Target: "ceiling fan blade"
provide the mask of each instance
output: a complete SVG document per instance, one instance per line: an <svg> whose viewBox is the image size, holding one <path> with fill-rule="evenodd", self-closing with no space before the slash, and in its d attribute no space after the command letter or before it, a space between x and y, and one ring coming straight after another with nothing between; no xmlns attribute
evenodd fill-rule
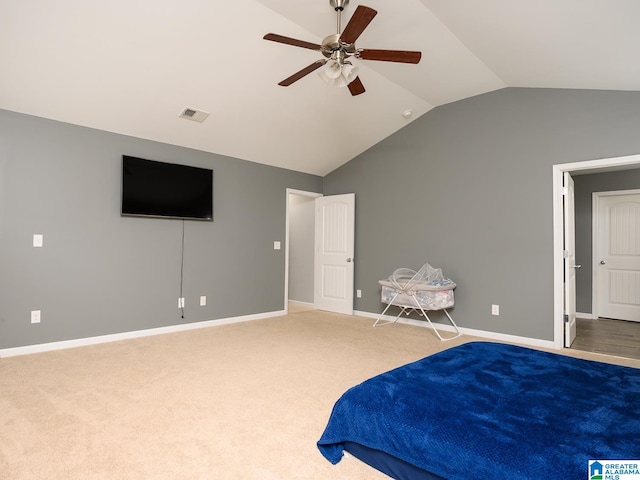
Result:
<svg viewBox="0 0 640 480"><path fill-rule="evenodd" d="M358 51L357 58L368 60L372 60L393 62L418 64L421 58L421 52L415 51L382 50L368 49L363 49Z"/></svg>
<svg viewBox="0 0 640 480"><path fill-rule="evenodd" d="M299 71L282 81L277 84L284 87L288 86L297 81L316 70L321 67L326 63L326 60L320 60L313 63Z"/></svg>
<svg viewBox="0 0 640 480"><path fill-rule="evenodd" d="M367 6L359 5L340 36L341 41L348 44L353 44L377 14L377 11Z"/></svg>
<svg viewBox="0 0 640 480"><path fill-rule="evenodd" d="M309 49L314 50L319 50L322 48L321 45L296 39L291 38L276 34L268 33L263 38L267 40L290 45Z"/></svg>
<svg viewBox="0 0 640 480"><path fill-rule="evenodd" d="M351 94L353 96L359 95L365 92L365 89L359 77L356 77L352 82L348 84L348 87Z"/></svg>

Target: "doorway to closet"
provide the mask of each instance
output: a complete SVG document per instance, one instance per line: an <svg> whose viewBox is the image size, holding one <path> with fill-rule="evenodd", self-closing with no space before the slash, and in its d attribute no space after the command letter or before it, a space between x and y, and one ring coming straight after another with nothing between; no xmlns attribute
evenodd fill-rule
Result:
<svg viewBox="0 0 640 480"><path fill-rule="evenodd" d="M315 199L316 212L315 214L314 303L316 309L349 315L353 315L354 291L355 205L355 193L325 196Z"/></svg>
<svg viewBox="0 0 640 480"><path fill-rule="evenodd" d="M319 193L287 189L287 212L285 248L285 310L300 311L314 308L314 247L315 225L315 199L322 197Z"/></svg>
<svg viewBox="0 0 640 480"><path fill-rule="evenodd" d="M304 305L312 305L316 309L349 315L353 314L354 272L355 194L351 193L325 196L315 193L287 189L285 299L285 307L286 311L291 301Z"/></svg>

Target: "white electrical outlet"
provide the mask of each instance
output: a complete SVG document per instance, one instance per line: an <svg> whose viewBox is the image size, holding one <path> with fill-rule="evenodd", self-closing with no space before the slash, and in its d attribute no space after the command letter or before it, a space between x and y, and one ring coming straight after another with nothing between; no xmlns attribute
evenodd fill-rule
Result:
<svg viewBox="0 0 640 480"><path fill-rule="evenodd" d="M39 310L33 310L35 311L31 311L31 322L32 324L41 322L41 311Z"/></svg>
<svg viewBox="0 0 640 480"><path fill-rule="evenodd" d="M200 306L206 306L206 296L200 296Z"/></svg>
<svg viewBox="0 0 640 480"><path fill-rule="evenodd" d="M280 250L281 248L281 242L279 241L274 241L274 250Z"/></svg>
<svg viewBox="0 0 640 480"><path fill-rule="evenodd" d="M43 247L43 235L41 234L34 234L33 237L33 247Z"/></svg>
<svg viewBox="0 0 640 480"><path fill-rule="evenodd" d="M178 300L178 308L184 308L185 306L185 301L184 297L180 297Z"/></svg>
<svg viewBox="0 0 640 480"><path fill-rule="evenodd" d="M499 305L493 304L491 310L491 314L497 316L499 316Z"/></svg>
<svg viewBox="0 0 640 480"><path fill-rule="evenodd" d="M361 298L362 296L362 291L359 289L357 289L356 292L356 296L357 298Z"/></svg>

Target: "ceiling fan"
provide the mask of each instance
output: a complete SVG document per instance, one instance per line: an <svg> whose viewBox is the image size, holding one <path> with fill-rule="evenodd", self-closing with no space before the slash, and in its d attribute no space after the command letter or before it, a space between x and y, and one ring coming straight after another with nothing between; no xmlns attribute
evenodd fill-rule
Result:
<svg viewBox="0 0 640 480"><path fill-rule="evenodd" d="M377 11L367 6L359 5L341 34L341 15L350 0L329 0L330 4L337 13L337 33L326 37L320 45L272 33L265 34L264 39L320 52L326 58L316 61L278 83L282 86L289 86L319 68L325 67L318 73L328 84L341 87L348 86L350 93L355 96L364 93L365 89L357 74L357 67L353 66L348 59L352 57L358 59L417 64L421 58L421 52L415 51L357 49L355 45L356 41L376 15Z"/></svg>

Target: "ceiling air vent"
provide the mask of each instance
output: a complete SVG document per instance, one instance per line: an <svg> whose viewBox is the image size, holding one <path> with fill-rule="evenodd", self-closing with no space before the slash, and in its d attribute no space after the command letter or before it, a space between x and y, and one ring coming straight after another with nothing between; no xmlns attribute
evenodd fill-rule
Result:
<svg viewBox="0 0 640 480"><path fill-rule="evenodd" d="M191 108L187 107L180 113L179 117L182 118L200 123L204 122L204 121L209 115L209 113Z"/></svg>

